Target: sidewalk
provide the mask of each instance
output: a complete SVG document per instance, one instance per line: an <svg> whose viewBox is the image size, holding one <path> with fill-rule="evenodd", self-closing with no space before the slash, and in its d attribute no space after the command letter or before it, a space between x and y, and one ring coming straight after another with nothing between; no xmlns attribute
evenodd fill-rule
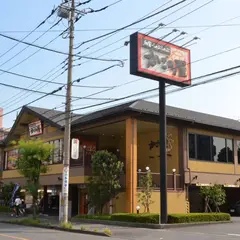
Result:
<svg viewBox="0 0 240 240"><path fill-rule="evenodd" d="M138 228L124 227L116 226L112 226L101 224L82 223L79 219L79 221L74 221L72 222L74 230L75 229L79 229L84 228L85 230L89 230L93 231L96 230L99 232L101 232L106 228L110 229L113 235L113 237L118 237L124 239L139 239L143 237L151 236L156 235L158 236L162 230L158 230ZM50 224L54 226L58 226L59 224L58 217L46 216L40 216L39 218L42 223ZM6 214L7 215L0 214L0 221L8 221L18 219L30 218L30 216L26 217L24 217L16 218Z"/></svg>

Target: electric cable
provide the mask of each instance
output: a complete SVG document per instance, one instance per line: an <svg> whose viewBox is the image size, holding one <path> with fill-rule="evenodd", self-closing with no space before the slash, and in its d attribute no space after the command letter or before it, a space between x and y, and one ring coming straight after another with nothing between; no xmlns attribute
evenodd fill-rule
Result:
<svg viewBox="0 0 240 240"><path fill-rule="evenodd" d="M130 98L135 97L158 90L160 88L156 87L158 88L155 88L143 91L138 93L125 96L120 98L105 102L77 108L72 109L72 111L74 111L86 109L107 104L114 102L121 101ZM240 71L236 72L213 78L200 82L184 88L178 88L167 92L166 94L168 94L184 90L185 89L209 83L223 79L234 76L240 74ZM229 71L239 68L240 68L240 65L232 67L203 75L196 77L192 79L192 82L202 78L204 78ZM50 116L49 120L52 120L60 116L65 114L65 112L61 112L51 117ZM146 99L156 97L158 96L158 94L154 94L156 95L153 95L141 98L142 99ZM51 111L56 109L57 107L48 110L43 113L44 114ZM65 118L63 119L61 119L54 123L65 120ZM8 113L1 115L3 116L7 114L9 114ZM135 101L138 100L137 98ZM19 110L21 108L20 106ZM171 85L167 86L168 87Z"/></svg>
<svg viewBox="0 0 240 240"><path fill-rule="evenodd" d="M18 89L25 91L30 92L41 94L44 94L45 95L50 93L42 92L44 91L32 90L27 88L19 87L21 86L12 85L4 83L0 83L0 86L3 86L11 88ZM82 98L81 96L81 98L74 96L73 96L70 98L77 99L84 99L99 100L103 100L103 98ZM60 94L51 94L54 96L60 97L64 97L64 98L67 96ZM61 88L65 86L67 84L63 84Z"/></svg>
<svg viewBox="0 0 240 240"><path fill-rule="evenodd" d="M214 27L218 26L222 26L222 24L232 21L238 18L240 18L240 15L237 16L226 20L223 20L225 21L219 23L215 25L203 26L207 28L205 28L199 31L189 35L183 38L176 41L177 42L178 42L189 37L193 36L198 35L203 32L205 32L213 28Z"/></svg>
<svg viewBox="0 0 240 240"><path fill-rule="evenodd" d="M18 66L29 59L35 55L39 52L41 51L41 49L37 49L37 50L25 58L19 62L17 63L13 66L7 69L7 71L9 71ZM52 43L60 37L62 33L60 34L59 34L54 38L46 44L44 45L47 46ZM14 97L10 97L10 98L0 103L0 105L2 105L11 99L15 97L15 98L19 95L15 95ZM34 86L34 83L29 86L30 88L33 84ZM21 92L17 93L18 94ZM0 75L2 75L1 73Z"/></svg>
<svg viewBox="0 0 240 240"><path fill-rule="evenodd" d="M42 79L29 76L13 72L8 71L1 69L0 68L0 72L2 72L12 75L24 78L33 80L41 82L48 83L56 85L61 85L62 87L63 83L58 82L54 82L47 80ZM104 87L98 86L86 86L74 84L71 86L81 88L102 88L106 89L104 88L110 88L105 86L102 86ZM97 74L98 73L105 71L105 69L101 70L95 73L94 73L90 75L93 76ZM84 79L89 77L91 76L86 76L88 77L84 77ZM110 67L106 68L109 69L109 68Z"/></svg>
<svg viewBox="0 0 240 240"><path fill-rule="evenodd" d="M160 14L161 13L166 11L172 8L173 8L178 5L183 3L188 0L182 0L164 9L150 15L134 22L122 27L117 29L113 31L99 36L85 41L80 44L79 45L77 48L85 44L102 38L108 36L117 32L122 31L122 30L135 25L139 23L149 19Z"/></svg>
<svg viewBox="0 0 240 240"><path fill-rule="evenodd" d="M234 70L240 68L240 65L238 65L236 66L224 69L210 73L199 76L191 79L192 82L200 79L212 76L218 74ZM158 90L158 88L155 88L151 89L137 94L143 94ZM83 97L90 97L98 94L101 93L108 91L109 90L103 90L103 91L95 93L85 96ZM117 86L115 86L111 89L110 90L114 89L115 88L123 86L125 84L121 84ZM239 74L240 72L240 71L237 72L233 74ZM169 85L165 87L169 87L172 85ZM119 100L115 99L117 100L113 100L113 102ZM72 100L72 102L76 101L78 100ZM64 106L65 105L60 105L60 107ZM105 104L103 103L97 103L100 104ZM111 103L111 102L112 101L108 102ZM130 95L133 96L135 95ZM80 98L79 100L81 100Z"/></svg>
<svg viewBox="0 0 240 240"><path fill-rule="evenodd" d="M44 92L40 92L35 90L35 89L34 92L36 92L37 93L38 92L38 93L45 94L45 95L39 98L37 98L37 100L34 100L27 104L28 105L31 104L50 95L53 95L53 93L55 94L57 92L63 89L64 86L65 87L67 84L64 84L63 85L55 90L51 91L50 93L44 93ZM7 84L4 84L5 86L7 86L7 87L15 87L15 88L20 88L21 87L13 86L13 85L7 85ZM29 89L21 88L21 90L26 90L26 91L29 91ZM79 82L80 80L78 79L77 80L74 80L74 82ZM107 70L113 67L113 66L109 67L108 69L105 69L106 72ZM23 106L19 107L15 111L21 108ZM71 98L79 98L79 97L71 97ZM11 110L9 113L13 112L14 110ZM84 77L85 80L88 76ZM114 65L114 66L119 66L119 65ZM2 83L0 83L0 85L2 85ZM82 97L80 99L84 99ZM30 90L30 91L33 91L33 90ZM65 97L65 95L63 95ZM92 74L91 75L92 76ZM95 73L96 74L96 73Z"/></svg>
<svg viewBox="0 0 240 240"><path fill-rule="evenodd" d="M49 48L46 47L46 45L42 46L39 46L39 45L24 41L21 40L10 36L5 35L0 33L0 36L11 40L19 42L23 44L37 48L40 50L43 50L55 53L62 55L69 56L69 54L65 52L62 51ZM75 54L72 56L77 56L77 57L85 59L89 59L98 61L113 62L121 62L124 60L114 59L102 59L94 57L80 56ZM187 0L182 0L185 1Z"/></svg>
<svg viewBox="0 0 240 240"><path fill-rule="evenodd" d="M146 26L139 29L137 30L140 31L146 28L147 27L152 25L170 16L175 13L192 4L198 0L194 0L192 1L176 10L175 10L169 14L159 19L158 20L151 23ZM118 40L113 42L110 44L104 46L86 55L88 56L100 51L117 43L121 41L130 36L131 35L128 35ZM100 56L104 56L108 54L118 50L124 47L124 45L121 46L114 49L109 52L101 54ZM164 28L168 25L169 25L177 21L186 16L186 14L172 21L166 25L164 23ZM83 64L90 62L90 60L89 60L82 63ZM188 13L188 15L194 12L192 11ZM88 49L85 49L81 51L81 53L86 50ZM198 10L198 9L199 8L195 9ZM156 29L155 27L154 30Z"/></svg>
<svg viewBox="0 0 240 240"><path fill-rule="evenodd" d="M91 48L92 47L93 47L106 40L117 34L119 32L116 32L114 33L109 36L108 36L105 38L91 45L83 50L82 50L78 53L81 53ZM148 16L157 11L169 3L173 1L171 0L169 0L169 1L163 4L157 8L148 13L139 19L137 20L140 20ZM79 47L75 47L76 50ZM75 44L78 45L80 44Z"/></svg>
<svg viewBox="0 0 240 240"><path fill-rule="evenodd" d="M165 29L176 28L182 29L187 28L191 29L194 28L206 28L210 27L212 28L217 27L215 28L222 27L240 27L240 24L238 23L234 24L218 24L200 25L183 25L168 27L166 25ZM117 29L111 28L87 28L85 29L75 29L76 32L89 32L106 31L112 31ZM0 33L28 33L32 31L26 30L0 30ZM127 28L122 31L134 31L139 29L137 28ZM64 31L61 29L57 30L52 30L48 32L50 33L56 33ZM35 31L35 33L39 33L47 31L45 30L37 30L39 31ZM154 28L147 27L149 28L144 28L147 30L151 30Z"/></svg>
<svg viewBox="0 0 240 240"><path fill-rule="evenodd" d="M34 32L44 24L45 24L46 21L55 13L56 9L57 8L53 8L53 9L49 15L39 24L25 36L20 40L24 41L27 38ZM1 58L11 51L12 50L17 46L19 45L19 42L18 42L6 51L0 55L0 59Z"/></svg>

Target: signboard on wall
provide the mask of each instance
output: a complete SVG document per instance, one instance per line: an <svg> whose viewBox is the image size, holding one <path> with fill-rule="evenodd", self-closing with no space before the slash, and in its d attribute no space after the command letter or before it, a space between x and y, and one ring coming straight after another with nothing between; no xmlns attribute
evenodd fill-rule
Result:
<svg viewBox="0 0 240 240"><path fill-rule="evenodd" d="M74 138L72 139L71 148L71 158L74 159L79 159L79 139Z"/></svg>
<svg viewBox="0 0 240 240"><path fill-rule="evenodd" d="M179 86L186 86L191 85L190 55L190 50L175 45L143 34L137 32L130 36L130 72L131 74L155 80L159 81L163 80L167 83Z"/></svg>
<svg viewBox="0 0 240 240"><path fill-rule="evenodd" d="M12 170L16 169L16 162L18 159L19 155L19 151L18 149L15 149L7 151L6 155L7 159L7 168L8 170Z"/></svg>
<svg viewBox="0 0 240 240"><path fill-rule="evenodd" d="M33 122L28 125L29 129L29 133L30 137L36 136L42 134L43 132L42 128L42 124L40 120L38 121Z"/></svg>

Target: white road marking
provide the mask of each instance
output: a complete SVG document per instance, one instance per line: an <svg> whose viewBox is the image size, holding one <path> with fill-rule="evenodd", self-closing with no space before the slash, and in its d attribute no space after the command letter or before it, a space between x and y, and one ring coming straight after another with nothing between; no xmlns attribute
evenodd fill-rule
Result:
<svg viewBox="0 0 240 240"><path fill-rule="evenodd" d="M232 234L228 233L227 235L229 236L233 236L240 237L240 234Z"/></svg>

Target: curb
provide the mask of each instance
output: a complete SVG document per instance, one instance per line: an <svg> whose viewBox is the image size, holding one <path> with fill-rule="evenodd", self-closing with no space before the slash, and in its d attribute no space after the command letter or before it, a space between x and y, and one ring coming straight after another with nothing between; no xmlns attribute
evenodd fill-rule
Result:
<svg viewBox="0 0 240 240"><path fill-rule="evenodd" d="M16 225L23 226L38 228L47 229L56 230L66 232L76 233L90 235L100 236L107 237L112 237L104 233L100 232L89 231L85 231L78 229L66 229L61 227L55 226L46 226L39 224L40 225L28 224L17 223L6 221L0 221L0 223Z"/></svg>
<svg viewBox="0 0 240 240"><path fill-rule="evenodd" d="M86 223L99 224L115 226L128 227L140 228L155 229L165 229L178 228L196 226L202 226L212 224L221 224L232 223L232 221L223 221L207 222L189 223L169 224L158 224L140 223L126 222L114 221L102 220L80 219L72 219L72 222L75 223Z"/></svg>

